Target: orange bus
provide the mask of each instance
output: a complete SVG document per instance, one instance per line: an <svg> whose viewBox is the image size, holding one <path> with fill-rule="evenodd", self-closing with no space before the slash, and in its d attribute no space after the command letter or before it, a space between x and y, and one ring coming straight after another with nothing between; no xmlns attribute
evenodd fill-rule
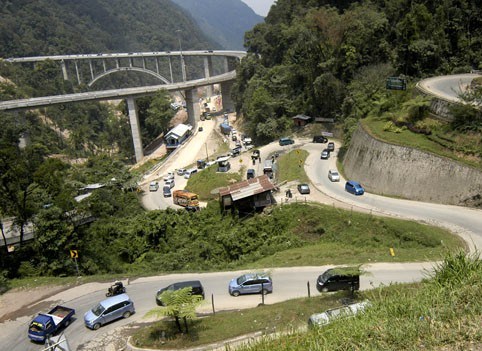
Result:
<svg viewBox="0 0 482 351"><path fill-rule="evenodd" d="M175 190L173 193L173 203L180 206L184 207L189 210L198 210L199 208L199 204L198 195L194 193L189 192L185 190Z"/></svg>

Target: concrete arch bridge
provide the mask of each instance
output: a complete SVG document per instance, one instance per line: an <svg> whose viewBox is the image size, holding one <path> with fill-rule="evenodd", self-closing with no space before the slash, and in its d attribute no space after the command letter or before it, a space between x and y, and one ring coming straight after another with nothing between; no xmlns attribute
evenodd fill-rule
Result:
<svg viewBox="0 0 482 351"><path fill-rule="evenodd" d="M8 58L7 62L18 63L36 63L49 60L58 62L65 80L75 79L78 84L82 84L85 78L88 86L92 86L103 78L121 71L135 71L145 73L158 79L161 84L141 87L106 90L72 94L50 96L0 102L0 110L7 111L15 111L83 101L95 101L126 98L136 158L138 162L144 158L135 98L139 96L152 95L162 88L171 91L184 91L189 123L196 127L200 112L196 91L200 87L208 87L208 95L212 90L213 84L220 84L223 97L223 110L234 110L234 105L230 97L232 85L236 77L235 66L247 53L242 51L188 51L125 53L120 53L42 56L17 58ZM197 71L186 67L186 60L203 60L203 71L200 77L194 76ZM213 65L213 60L219 60L216 65ZM86 78L84 72L91 72Z"/></svg>

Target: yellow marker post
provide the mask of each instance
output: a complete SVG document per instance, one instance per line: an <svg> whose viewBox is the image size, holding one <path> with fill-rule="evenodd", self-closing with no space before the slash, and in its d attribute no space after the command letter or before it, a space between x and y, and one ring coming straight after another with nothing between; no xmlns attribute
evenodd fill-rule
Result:
<svg viewBox="0 0 482 351"><path fill-rule="evenodd" d="M390 248L390 253L393 258L395 255L394 249L392 248Z"/></svg>

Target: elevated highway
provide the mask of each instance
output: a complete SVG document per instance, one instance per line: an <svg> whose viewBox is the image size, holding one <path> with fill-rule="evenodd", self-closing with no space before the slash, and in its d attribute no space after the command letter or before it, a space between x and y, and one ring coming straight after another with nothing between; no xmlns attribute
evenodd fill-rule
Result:
<svg viewBox="0 0 482 351"><path fill-rule="evenodd" d="M40 56L36 57L9 58L5 61L13 63L33 63L50 60L60 62L64 79L69 79L67 64L73 61L79 84L80 80L79 62L88 62L91 78L90 84L105 76L124 70L136 70L152 75L160 79L164 84L149 86L98 91L14 100L0 102L0 111L16 111L76 102L109 100L116 99L126 99L127 103L136 159L138 162L144 157L142 143L135 99L140 96L151 95L162 89L169 91L185 91L188 122L195 127L200 114L197 93L197 88L205 86L210 87L214 84L220 84L223 97L223 110L234 110L234 105L230 97L232 84L236 77L235 67L231 69L228 59L234 59L238 61L247 54L242 51L204 51L143 52L139 53L122 53ZM184 60L184 56L193 57L202 57L204 61L204 77L196 79L187 80ZM171 58L176 56L180 59L182 71L182 81L174 82ZM212 56L224 58L224 72L213 76ZM168 58L164 66L169 68L170 81L161 72L162 65L159 61L160 58ZM94 61L100 61L101 71L95 71ZM140 61L140 66L135 66L136 60ZM147 59L155 59L149 65ZM113 60L114 64L108 64L109 60ZM121 59L127 60L122 63Z"/></svg>

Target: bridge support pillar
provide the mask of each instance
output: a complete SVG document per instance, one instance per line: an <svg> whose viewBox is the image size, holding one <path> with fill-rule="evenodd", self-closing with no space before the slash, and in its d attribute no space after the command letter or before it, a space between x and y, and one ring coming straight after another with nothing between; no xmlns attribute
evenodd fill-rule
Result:
<svg viewBox="0 0 482 351"><path fill-rule="evenodd" d="M205 78L208 78L212 76L213 72L212 57L210 56L205 56L204 59L204 74ZM211 85L207 86L206 87L206 93L208 97L212 96L213 94L213 86Z"/></svg>
<svg viewBox="0 0 482 351"><path fill-rule="evenodd" d="M141 137L139 120L135 100L133 97L129 97L125 100L127 100L127 104L132 136L136 160L136 162L140 162L144 157L142 145L142 141Z"/></svg>
<svg viewBox="0 0 482 351"><path fill-rule="evenodd" d="M222 96L223 108L224 112L235 112L235 107L233 99L232 101L231 92L234 81L226 81L225 82L221 82L221 92Z"/></svg>
<svg viewBox="0 0 482 351"><path fill-rule="evenodd" d="M63 75L63 79L67 81L68 81L69 78L68 77L67 69L66 64L64 60L61 60L61 67Z"/></svg>
<svg viewBox="0 0 482 351"><path fill-rule="evenodd" d="M197 94L197 89L190 89L185 91L186 103L187 112L188 116L188 123L193 126L194 130L196 129L197 125L197 119L198 121L200 115L200 111L199 100Z"/></svg>

